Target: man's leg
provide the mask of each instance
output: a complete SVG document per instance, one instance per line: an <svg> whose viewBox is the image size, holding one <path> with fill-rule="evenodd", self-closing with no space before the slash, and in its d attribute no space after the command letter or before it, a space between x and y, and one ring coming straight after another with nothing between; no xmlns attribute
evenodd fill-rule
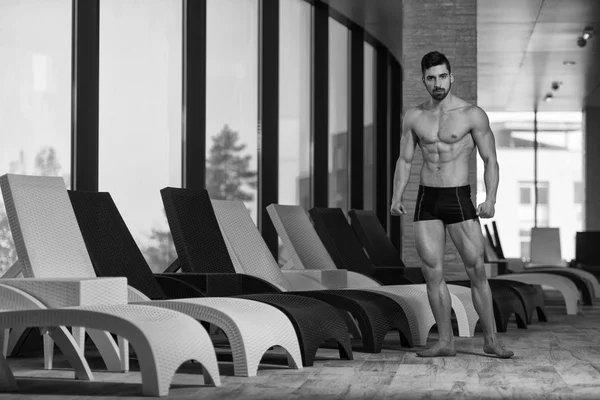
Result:
<svg viewBox="0 0 600 400"><path fill-rule="evenodd" d="M471 219L463 222L447 225L450 236L456 247L462 259L466 269L466 272L471 282L472 295L475 308L479 315L484 332L484 352L488 354L493 354L503 358L507 358L512 356L513 352L505 349L498 341L496 335L496 328L494 318L491 290L486 276L484 262L484 240L479 221L475 219Z"/></svg>
<svg viewBox="0 0 600 400"><path fill-rule="evenodd" d="M426 350L416 353L420 357L452 356L456 355L454 340L451 324L451 298L445 281L443 277L443 258L445 246L445 227L441 220L427 220L414 222L415 240L417 251L424 264L423 272L427 285L427 292L432 311L436 322L439 335L438 343Z"/></svg>

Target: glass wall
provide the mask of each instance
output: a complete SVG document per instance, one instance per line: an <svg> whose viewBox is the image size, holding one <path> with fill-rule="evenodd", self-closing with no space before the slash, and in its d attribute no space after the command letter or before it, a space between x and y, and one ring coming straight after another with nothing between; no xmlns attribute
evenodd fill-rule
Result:
<svg viewBox="0 0 600 400"><path fill-rule="evenodd" d="M249 209L255 221L257 214L257 186L258 102L258 0L207 0L207 91L206 124L207 168L206 187L212 199L243 200Z"/></svg>
<svg viewBox="0 0 600 400"><path fill-rule="evenodd" d="M182 83L182 3L178 1L162 0L143 2L136 0L102 0L100 8L100 82L99 105L99 190L110 192L133 236L154 271L163 271L176 257L160 195L160 189L166 186L181 187L181 113Z"/></svg>
<svg viewBox="0 0 600 400"><path fill-rule="evenodd" d="M280 4L280 30L279 99L279 204L300 204L308 211L310 204L310 91L311 65L311 30L312 8L310 4L303 0L282 0Z"/></svg>
<svg viewBox="0 0 600 400"><path fill-rule="evenodd" d="M376 147L375 110L376 70L376 53L373 46L365 41L364 48L364 157L364 189L363 210L373 210L375 206L376 196L375 186L376 180L375 160L376 154Z"/></svg>
<svg viewBox="0 0 600 400"><path fill-rule="evenodd" d="M0 118L0 174L10 173L51 176L62 176L68 187L70 183L71 101L71 34L72 0L22 0L0 2ZM0 275L15 262L17 258L3 202L0 198Z"/></svg>
<svg viewBox="0 0 600 400"><path fill-rule="evenodd" d="M348 144L348 109L349 103L348 96L349 29L344 25L330 17L329 22L329 153L329 164L328 199L329 207L338 207L347 212L349 196L348 189L348 157L349 153Z"/></svg>
<svg viewBox="0 0 600 400"><path fill-rule="evenodd" d="M102 0L100 4L99 151L99 190L110 192L126 223L153 270L162 271L176 256L160 196L160 189L166 186L181 186L182 174L182 72L183 2L171 0ZM0 172L62 176L70 185L71 127L72 0L23 0L0 2L0 54L6 62L1 64L0 135L2 141ZM206 185L212 198L244 200L256 222L257 210L257 175L260 128L258 118L259 0L207 0ZM311 189L311 44L313 5L305 0L280 0L279 202L310 207ZM349 202L349 28L345 25L329 17L329 51L328 190L329 206L342 208L346 213ZM372 45L364 43L364 208L373 209L375 201L375 74L376 52ZM3 205L0 203L0 271L12 264L16 258Z"/></svg>
<svg viewBox="0 0 600 400"><path fill-rule="evenodd" d="M310 123L311 37L312 6L304 0L281 0L280 5L279 96L279 204L287 204L300 205L307 211L310 207L311 184L310 167L310 150L311 130ZM286 257L280 245L280 262L285 263Z"/></svg>
<svg viewBox="0 0 600 400"><path fill-rule="evenodd" d="M497 198L495 219L505 256L529 259L530 233L532 227L560 227L562 259L569 260L575 257L575 233L583 229L582 212L583 193L581 189L582 175L582 114L578 112L538 112L537 117L538 136L537 167L537 214L535 209L534 160L534 113L488 113L492 130L495 134L500 174L500 181ZM483 183L484 166L479 158L478 163L478 202L485 200L485 191ZM492 221L483 219L483 225Z"/></svg>

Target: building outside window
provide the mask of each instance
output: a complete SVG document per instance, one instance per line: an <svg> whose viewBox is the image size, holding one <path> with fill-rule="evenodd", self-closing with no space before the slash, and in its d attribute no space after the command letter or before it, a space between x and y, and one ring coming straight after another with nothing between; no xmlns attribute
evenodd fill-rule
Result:
<svg viewBox="0 0 600 400"><path fill-rule="evenodd" d="M562 258L567 260L575 257L575 233L583 229L583 223L580 218L583 200L583 190L579 187L583 179L582 170L582 112L539 112L537 116L538 164L538 190L537 227L560 227ZM498 228L505 256L510 257L528 257L529 232L531 228L536 225L534 207L534 112L488 112L490 124L496 140L498 161L500 168L500 182L497 196L495 220ZM478 201L485 199L484 172L483 162L478 158L477 172L478 176ZM481 219L482 225L491 224L491 220Z"/></svg>

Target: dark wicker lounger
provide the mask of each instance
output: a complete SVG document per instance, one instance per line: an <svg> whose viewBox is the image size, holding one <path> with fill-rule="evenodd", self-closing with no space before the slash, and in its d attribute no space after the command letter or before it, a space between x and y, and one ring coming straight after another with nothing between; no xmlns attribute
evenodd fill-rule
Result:
<svg viewBox="0 0 600 400"><path fill-rule="evenodd" d="M185 274L178 274L182 280L184 275L191 273L195 275L204 274L209 279L210 275L219 274L220 279L242 279L262 283L262 288L254 293L279 293L266 296L255 294L252 299L280 298L286 301L287 296L304 296L308 298L321 300L341 310L351 313L358 323L363 343L363 351L376 353L381 351L383 340L389 330L399 330L402 345L412 346L412 339L407 318L403 310L396 302L385 296L370 292L355 290L351 291L340 290L293 291L287 292L256 276L245 274L235 268L230 257L219 227L207 190L180 189L167 187L161 190L165 210L178 255L179 265ZM225 294L211 293L211 295L240 295L244 292L231 291Z"/></svg>
<svg viewBox="0 0 600 400"><path fill-rule="evenodd" d="M109 193L101 193L77 191L68 191L82 233L96 272L98 276L126 276L129 284L153 300L201 297L219 297L225 293L243 294L255 292L263 287L253 287L242 279L235 280L221 279L217 276L209 276L202 285L195 285L192 277L175 274L167 275L153 274L121 216ZM340 358L352 359L353 355L346 325L337 309L321 301L300 296L290 296L266 295L262 297L250 295L242 297L262 302L278 308L289 318L295 329L299 341L303 365L312 366L319 346L326 340L333 339L338 343Z"/></svg>
<svg viewBox="0 0 600 400"><path fill-rule="evenodd" d="M398 252L390 240L377 217L372 211L364 210L350 210L349 213L352 228L356 234L366 251L372 264L377 268L377 265L402 265L405 269L417 270L411 274L414 276L420 274L420 268L406 268L404 265ZM532 323L533 316L537 311L538 321L542 322L546 322L547 320L541 288L528 284L516 281L502 281L489 279L490 287L498 293L500 287L509 287L519 297L525 310L526 319L528 324ZM509 316L500 316L500 321L506 321ZM452 281L453 284L462 284L458 281ZM467 285L469 281L464 281Z"/></svg>

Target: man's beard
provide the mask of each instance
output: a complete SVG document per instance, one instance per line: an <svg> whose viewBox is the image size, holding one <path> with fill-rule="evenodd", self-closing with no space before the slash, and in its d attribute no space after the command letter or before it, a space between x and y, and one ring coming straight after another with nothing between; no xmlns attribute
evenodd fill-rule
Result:
<svg viewBox="0 0 600 400"><path fill-rule="evenodd" d="M433 90L430 94L433 99L438 101L442 101L448 94L450 90L451 86L448 89L448 90L443 89Z"/></svg>

